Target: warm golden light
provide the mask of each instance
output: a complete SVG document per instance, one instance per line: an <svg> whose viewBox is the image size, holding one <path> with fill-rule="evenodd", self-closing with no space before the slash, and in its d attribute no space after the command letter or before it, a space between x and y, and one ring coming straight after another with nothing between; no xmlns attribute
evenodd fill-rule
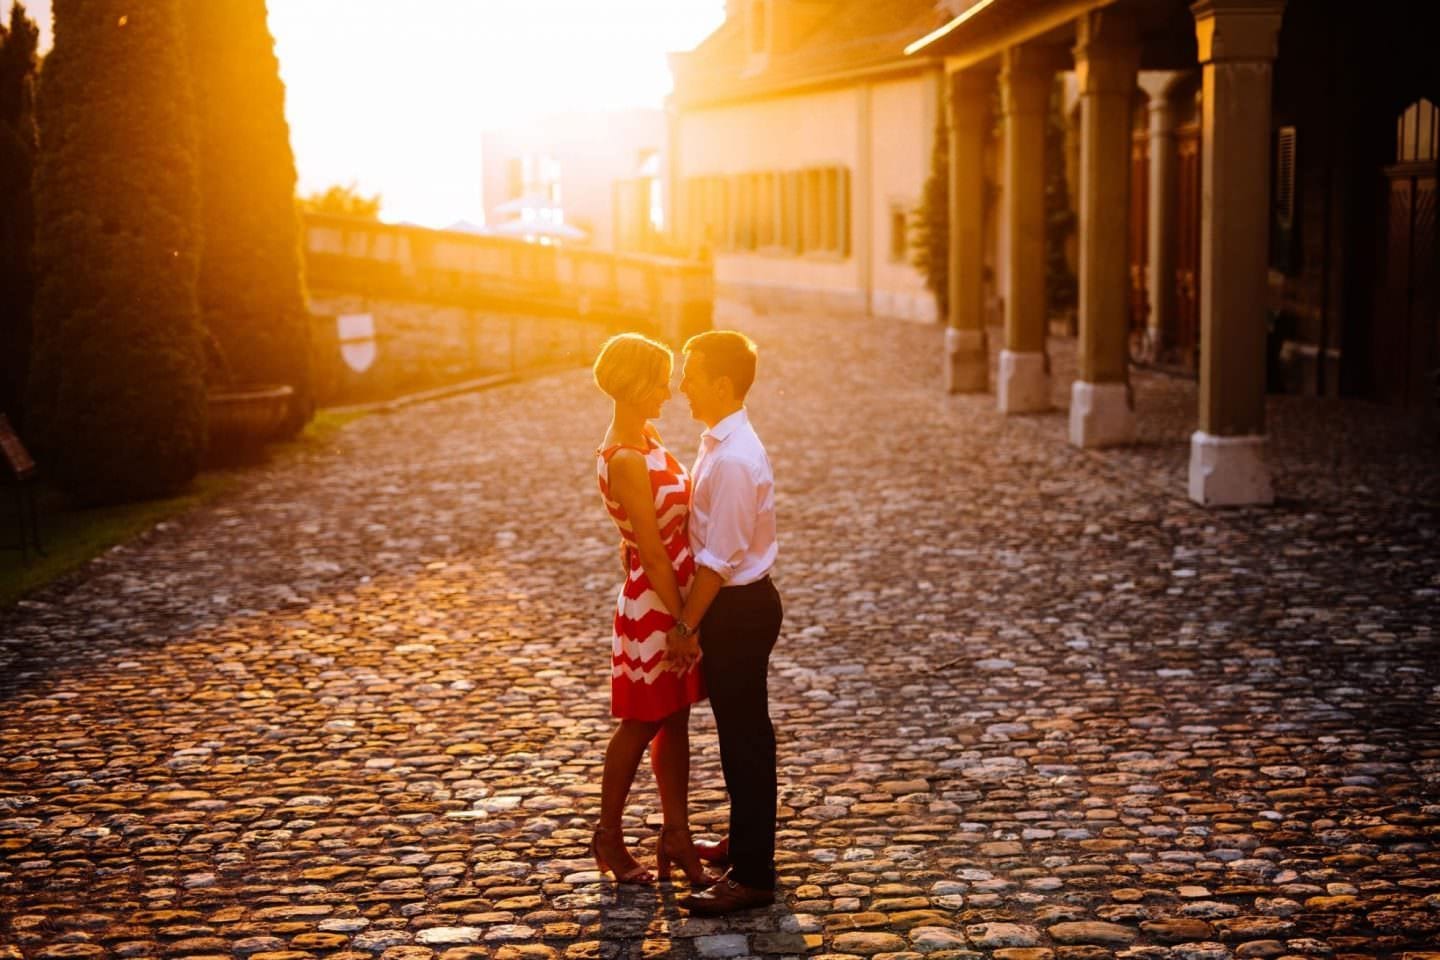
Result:
<svg viewBox="0 0 1440 960"><path fill-rule="evenodd" d="M423 0L405 5L376 0L268 0L269 19L287 91L287 111L303 194L353 182L363 194L381 194L384 219L440 226L459 220L481 221L481 132L547 113L660 105L671 84L665 53L693 47L724 20L724 0ZM50 0L21 0L42 27L42 49L50 43Z"/></svg>

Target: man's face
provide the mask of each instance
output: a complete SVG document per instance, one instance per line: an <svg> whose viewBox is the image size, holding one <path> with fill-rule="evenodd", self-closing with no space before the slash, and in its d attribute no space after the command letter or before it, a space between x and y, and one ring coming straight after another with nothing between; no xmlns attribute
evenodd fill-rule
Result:
<svg viewBox="0 0 1440 960"><path fill-rule="evenodd" d="M697 353L690 353L685 356L679 388L689 402L691 415L694 419L707 424L713 424L713 414L721 407L720 386L709 377L704 365L703 357Z"/></svg>

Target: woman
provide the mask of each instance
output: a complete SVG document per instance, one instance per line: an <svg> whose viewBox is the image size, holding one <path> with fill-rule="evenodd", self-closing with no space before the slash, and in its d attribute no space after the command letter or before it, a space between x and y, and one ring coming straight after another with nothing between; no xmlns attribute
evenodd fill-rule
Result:
<svg viewBox="0 0 1440 960"><path fill-rule="evenodd" d="M627 571L613 622L611 686L612 713L620 722L607 747L603 776L600 821L590 847L599 870L609 870L620 883L647 883L656 879L627 851L622 834L622 815L634 776L647 745L660 796L664 824L656 852L657 873L666 878L671 862L679 863L691 885L708 881L692 843L688 822L689 706L705 698L697 636L669 637L695 569L686 531L690 488L689 474L661 444L650 422L670 396L673 356L667 347L637 334L621 334L607 341L593 365L594 381L615 402L612 419L597 457L598 480L604 503L622 538Z"/></svg>

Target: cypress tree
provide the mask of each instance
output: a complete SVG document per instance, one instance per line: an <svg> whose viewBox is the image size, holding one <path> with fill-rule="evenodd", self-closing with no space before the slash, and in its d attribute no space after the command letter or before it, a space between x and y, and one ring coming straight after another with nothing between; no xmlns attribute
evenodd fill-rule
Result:
<svg viewBox="0 0 1440 960"><path fill-rule="evenodd" d="M23 430L25 426L23 397L31 347L31 315L34 287L32 256L34 223L32 181L37 139L34 114L33 87L37 67L38 29L16 1L11 8L8 26L0 23L0 210L5 212L0 218L0 407Z"/></svg>
<svg viewBox="0 0 1440 960"><path fill-rule="evenodd" d="M238 381L290 384L294 390L287 432L294 434L308 421L313 410L309 321L303 286L299 222L296 207L296 169L283 107L285 94L263 0L206 0L183 3L187 51L199 133L203 244L197 293L204 323L221 348L231 377Z"/></svg>
<svg viewBox="0 0 1440 960"><path fill-rule="evenodd" d="M912 221L913 265L924 274L927 286L935 298L938 319L943 325L948 319L949 217L949 132L942 103L935 130L930 173L924 186L922 201Z"/></svg>
<svg viewBox="0 0 1440 960"><path fill-rule="evenodd" d="M54 0L55 43L46 60L38 93L40 145L35 178L37 291L34 359L30 387L32 434L47 472L81 503L113 502L172 493L184 487L196 474L204 448L206 416L202 332L194 290L199 251L197 165L192 100L186 75L178 0Z"/></svg>

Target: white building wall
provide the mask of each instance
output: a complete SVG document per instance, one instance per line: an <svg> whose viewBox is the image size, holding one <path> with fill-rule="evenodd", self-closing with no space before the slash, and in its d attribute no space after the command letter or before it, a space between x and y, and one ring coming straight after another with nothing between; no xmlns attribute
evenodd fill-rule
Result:
<svg viewBox="0 0 1440 960"><path fill-rule="evenodd" d="M928 169L939 90L938 76L927 74L913 78L682 112L676 124L676 175L679 180L700 176L725 176L843 164L851 173L850 255L715 251L715 274L719 287L780 304L799 304L914 319L934 319L934 307L918 271L907 262L890 262L890 202L919 203Z"/></svg>
<svg viewBox="0 0 1440 960"><path fill-rule="evenodd" d="M679 125L680 176L731 175L837 164L856 169L859 89L853 88L682 113ZM724 288L749 288L753 293L783 302L809 300L849 309L864 309L856 259L817 254L797 256L765 252L743 253L716 251L714 265L717 284Z"/></svg>
<svg viewBox="0 0 1440 960"><path fill-rule="evenodd" d="M871 138L873 189L870 205L872 229L870 247L873 266L872 312L877 315L924 321L936 320L935 304L921 274L910 262L913 252L907 242L904 260L892 261L892 208L901 206L911 215L921 202L930 166L941 87L939 75L926 75L898 81L877 84L872 87Z"/></svg>

